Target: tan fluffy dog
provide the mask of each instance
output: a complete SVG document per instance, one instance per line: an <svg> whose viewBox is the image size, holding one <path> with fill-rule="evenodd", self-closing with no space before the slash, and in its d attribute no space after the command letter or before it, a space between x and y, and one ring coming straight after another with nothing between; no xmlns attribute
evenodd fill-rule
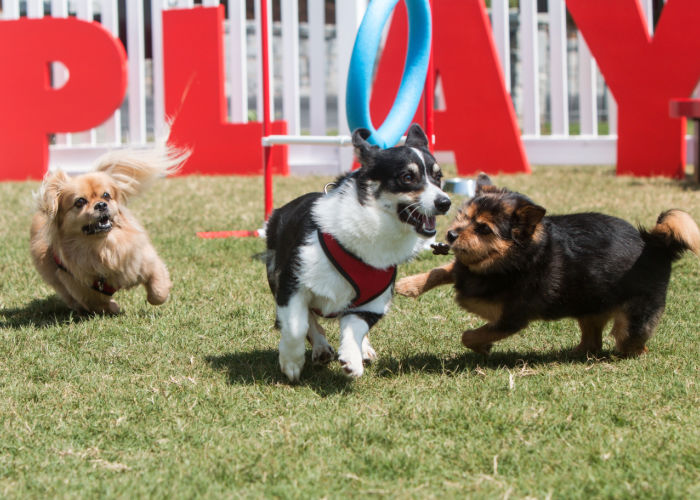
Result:
<svg viewBox="0 0 700 500"><path fill-rule="evenodd" d="M111 298L115 291L142 284L146 287L148 303L159 305L167 300L171 286L168 270L154 249L146 232L126 206L130 197L141 193L154 180L175 172L186 156L181 151L165 148L144 150L124 150L107 153L98 160L95 171L71 178L62 171L47 174L36 197L37 211L33 218L31 230L31 253L35 265L44 280L55 289L70 308L78 311L120 313L119 305Z"/></svg>

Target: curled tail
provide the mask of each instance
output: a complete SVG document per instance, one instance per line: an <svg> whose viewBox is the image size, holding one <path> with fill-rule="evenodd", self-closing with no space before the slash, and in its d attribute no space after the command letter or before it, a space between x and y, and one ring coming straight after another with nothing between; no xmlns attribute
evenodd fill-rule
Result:
<svg viewBox="0 0 700 500"><path fill-rule="evenodd" d="M695 222L688 213L677 209L671 209L660 214L654 227L649 230L642 230L641 234L646 243L665 248L669 251L672 260L677 260L687 249L700 256L700 230Z"/></svg>

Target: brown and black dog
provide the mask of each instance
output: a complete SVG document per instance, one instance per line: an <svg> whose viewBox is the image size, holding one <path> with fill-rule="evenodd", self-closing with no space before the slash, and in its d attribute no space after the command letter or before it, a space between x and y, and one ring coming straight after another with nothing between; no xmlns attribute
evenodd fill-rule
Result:
<svg viewBox="0 0 700 500"><path fill-rule="evenodd" d="M622 355L635 356L647 351L646 343L653 333L664 309L672 262L678 259L685 250L700 253L700 232L697 225L687 213L680 210L669 210L660 215L655 226L649 230L637 229L619 218L597 213L585 213L545 217L545 210L522 194L493 186L488 176L481 174L477 180L476 194L462 206L447 233L447 244L434 245L436 254L451 249L455 257L453 262L425 273L403 278L396 284L396 293L414 298L438 285L454 284L457 304L488 321L484 326L463 332L462 341L465 346L479 353L488 353L494 343L525 328L531 320L551 320L574 316L578 321L582 336L576 353L597 352L602 348L602 332L609 320L613 320L612 335Z"/></svg>

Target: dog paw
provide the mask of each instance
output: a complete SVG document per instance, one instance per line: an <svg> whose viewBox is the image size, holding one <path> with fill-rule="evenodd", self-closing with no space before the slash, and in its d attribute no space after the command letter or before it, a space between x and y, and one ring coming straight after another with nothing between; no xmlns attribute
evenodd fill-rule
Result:
<svg viewBox="0 0 700 500"><path fill-rule="evenodd" d="M164 304L167 300L169 295L167 294L150 294L150 292L147 296L147 300L149 304L154 305L160 305Z"/></svg>
<svg viewBox="0 0 700 500"><path fill-rule="evenodd" d="M286 375L290 382L297 382L299 381L303 365L291 360L280 360L280 365L282 372Z"/></svg>
<svg viewBox="0 0 700 500"><path fill-rule="evenodd" d="M489 354L493 346L494 345L490 343L488 344L479 344L467 345L465 346L479 354L485 355Z"/></svg>
<svg viewBox="0 0 700 500"><path fill-rule="evenodd" d="M305 362L305 354L302 343L302 348L300 353L290 352L290 350L285 350L281 344L280 348L279 361L281 370L288 378L290 382L298 382Z"/></svg>
<svg viewBox="0 0 700 500"><path fill-rule="evenodd" d="M325 365L336 359L337 355L333 347L328 344L323 345L314 346L312 352L312 363L315 365Z"/></svg>
<svg viewBox="0 0 700 500"><path fill-rule="evenodd" d="M117 303L110 299L109 303L105 309L105 312L111 314L119 314L122 310Z"/></svg>
<svg viewBox="0 0 700 500"><path fill-rule="evenodd" d="M362 344L362 361L369 364L375 361L378 357L377 353L371 345L369 341L368 337L364 337Z"/></svg>
<svg viewBox="0 0 700 500"><path fill-rule="evenodd" d="M488 355L493 347L493 343L480 343L471 338L472 336L469 331L462 334L462 342L464 346L470 349L479 354Z"/></svg>
<svg viewBox="0 0 700 500"><path fill-rule="evenodd" d="M395 289L396 293L403 296L414 298L418 297L420 295L420 291L413 277L408 277L400 279L396 284Z"/></svg>
<svg viewBox="0 0 700 500"><path fill-rule="evenodd" d="M353 378L358 378L363 375L364 369L361 356L359 359L349 359L352 357L348 356L347 358L342 356L339 357L339 361L344 372L346 376Z"/></svg>
<svg viewBox="0 0 700 500"><path fill-rule="evenodd" d="M600 346L597 346L581 343L569 352L573 356L583 356L589 354L596 354L600 352L601 348Z"/></svg>

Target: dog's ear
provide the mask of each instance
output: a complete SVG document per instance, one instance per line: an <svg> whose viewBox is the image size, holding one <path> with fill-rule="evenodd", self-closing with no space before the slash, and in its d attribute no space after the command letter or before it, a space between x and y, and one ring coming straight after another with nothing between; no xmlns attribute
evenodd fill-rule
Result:
<svg viewBox="0 0 700 500"><path fill-rule="evenodd" d="M481 173L477 176L475 190L475 195L486 193L506 193L509 191L504 188L500 188L494 185L488 175L484 173Z"/></svg>
<svg viewBox="0 0 700 500"><path fill-rule="evenodd" d="M535 204L528 199L522 199L519 203L513 213L513 222L512 237L518 241L523 241L531 237L535 231L538 224L540 223L546 212L545 208Z"/></svg>
<svg viewBox="0 0 700 500"><path fill-rule="evenodd" d="M369 130L362 128L358 128L353 132L352 139L355 154L358 161L364 166L369 166L373 164L374 156L376 152L380 149L378 146L371 145L367 140L371 134Z"/></svg>
<svg viewBox="0 0 700 500"><path fill-rule="evenodd" d="M422 148L427 149L429 142L427 136L419 124L414 123L410 128L407 134L405 145L411 147Z"/></svg>
<svg viewBox="0 0 700 500"><path fill-rule="evenodd" d="M492 188L493 184L489 176L484 173L480 173L477 177L476 182L476 186L475 191L477 195L485 191L485 188Z"/></svg>
<svg viewBox="0 0 700 500"><path fill-rule="evenodd" d="M65 172L59 170L53 173L47 173L43 181L38 193L34 194L38 210L46 215L50 220L54 220L58 213L59 204L65 188L69 181L69 178Z"/></svg>

